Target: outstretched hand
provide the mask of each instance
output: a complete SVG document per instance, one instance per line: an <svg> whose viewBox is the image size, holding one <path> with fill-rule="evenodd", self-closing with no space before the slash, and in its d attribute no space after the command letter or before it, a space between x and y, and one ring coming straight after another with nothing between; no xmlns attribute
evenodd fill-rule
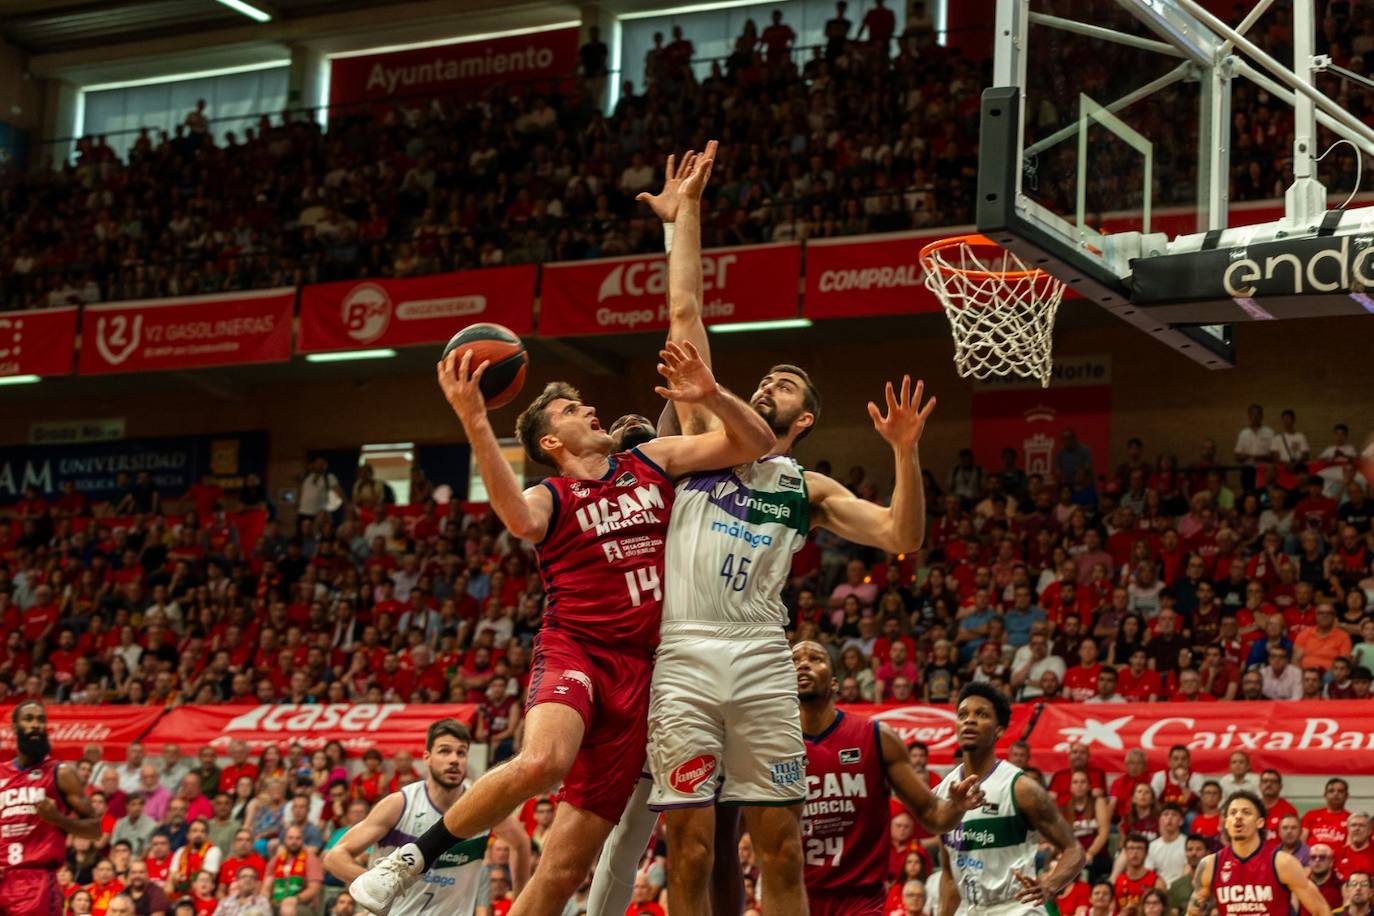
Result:
<svg viewBox="0 0 1374 916"><path fill-rule="evenodd" d="M949 802L963 812L972 811L982 807L985 800L984 790L979 786L979 776L971 775L951 786L948 795Z"/></svg>
<svg viewBox="0 0 1374 916"><path fill-rule="evenodd" d="M676 155L669 155L665 169L665 179L663 189L655 195L642 191L635 199L649 205L662 222L675 222L680 201L685 198L699 199L707 181L717 148L717 141L708 141L705 152L701 155L691 150L687 151L679 162ZM697 176L690 192L684 191L684 185L692 176Z"/></svg>
<svg viewBox="0 0 1374 916"><path fill-rule="evenodd" d="M463 351L459 360L460 351L454 350L437 364L438 381L446 399L464 424L484 414L486 410L485 400L480 390L480 381L491 361L485 360L472 371L472 350Z"/></svg>
<svg viewBox="0 0 1374 916"><path fill-rule="evenodd" d="M711 371L691 341L685 341L680 345L669 341L661 352L657 370L667 382L667 386L656 387L655 392L666 399L682 403L702 403L720 390Z"/></svg>
<svg viewBox="0 0 1374 916"><path fill-rule="evenodd" d="M919 407L925 384L918 380L913 394L909 375L903 375L900 399L896 396L892 382L886 384L886 414L875 403L869 402L868 409L876 430L884 439L896 448L907 449L914 448L921 438L926 422L937 402L933 396L923 407Z"/></svg>

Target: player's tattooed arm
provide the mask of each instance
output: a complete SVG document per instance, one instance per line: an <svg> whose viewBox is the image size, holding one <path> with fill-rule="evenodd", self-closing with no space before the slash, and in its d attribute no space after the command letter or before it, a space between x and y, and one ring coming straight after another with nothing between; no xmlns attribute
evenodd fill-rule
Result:
<svg viewBox="0 0 1374 916"><path fill-rule="evenodd" d="M1019 897L1025 903L1033 893L1037 904L1052 900L1084 869L1086 858L1083 848L1047 790L1032 778L1017 778L1014 785L1013 795L1017 808L1024 816L1032 829L1038 832L1057 852L1057 862L1054 869L1039 878L1036 889L1026 888Z"/></svg>
<svg viewBox="0 0 1374 916"><path fill-rule="evenodd" d="M1304 911L1312 916L1330 916L1331 912L1329 904L1311 879L1299 860L1289 853L1280 851L1275 858L1275 870L1280 881L1290 889Z"/></svg>
<svg viewBox="0 0 1374 916"><path fill-rule="evenodd" d="M960 905L961 900L957 884L954 878L947 850L942 842L939 849L939 854L941 871L938 892L939 896L937 912L937 916L953 916Z"/></svg>
<svg viewBox="0 0 1374 916"><path fill-rule="evenodd" d="M60 765L57 772L57 787L73 816L63 814L53 799L46 797L37 803L37 816L70 835L91 840L98 840L102 837L101 823L85 794L80 779L72 768Z"/></svg>
<svg viewBox="0 0 1374 916"><path fill-rule="evenodd" d="M1194 869L1192 877L1192 888L1189 898L1187 909L1187 916L1208 916L1214 908L1214 900L1211 893L1211 882L1215 859L1215 855L1208 855L1202 859Z"/></svg>
<svg viewBox="0 0 1374 916"><path fill-rule="evenodd" d="M953 830L960 822L965 812L981 807L984 792L977 786L977 776L971 776L954 786L947 800L937 798L925 778L912 767L907 749L897 734L888 725L880 724L879 728L885 773L889 784L897 798L909 809L928 832L938 834Z"/></svg>
<svg viewBox="0 0 1374 916"><path fill-rule="evenodd" d="M893 449L895 485L890 505L885 507L861 498L828 477L812 472L806 474L811 501L813 524L830 530L847 540L882 549L890 553L909 553L919 549L924 539L926 507L918 450L924 427L936 404L934 397L922 406L923 382L917 381L913 393L910 376L904 376L899 396L890 382L886 387L886 413L871 401L867 407L875 428Z"/></svg>

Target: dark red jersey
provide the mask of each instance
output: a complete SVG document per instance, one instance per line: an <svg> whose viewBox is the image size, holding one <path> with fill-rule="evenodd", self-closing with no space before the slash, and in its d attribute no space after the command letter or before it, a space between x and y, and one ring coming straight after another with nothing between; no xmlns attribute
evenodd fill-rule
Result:
<svg viewBox="0 0 1374 916"><path fill-rule="evenodd" d="M16 759L0 763L0 868L29 867L56 868L65 861L67 835L57 827L38 817L37 806L44 797L53 799L62 813L71 814L57 783L58 760L50 758L29 769L19 769Z"/></svg>
<svg viewBox="0 0 1374 916"><path fill-rule="evenodd" d="M877 722L858 714L838 712L836 720L822 735L804 735L807 749L806 775L808 792L802 824L806 889L814 893L862 893L872 888L880 902L888 865L890 797Z"/></svg>
<svg viewBox="0 0 1374 916"><path fill-rule="evenodd" d="M1228 844L1215 855L1212 880L1212 893L1217 901L1217 916L1290 916L1291 892L1279 878L1275 863L1280 848L1261 843L1249 856L1243 859L1236 855Z"/></svg>
<svg viewBox="0 0 1374 916"><path fill-rule="evenodd" d="M673 481L637 448L611 456L609 471L600 480L549 478L542 482L552 493L554 506L547 533L537 549L547 598L543 627L565 631L578 640L648 654L658 642L662 608L664 554L670 510L676 495Z"/></svg>

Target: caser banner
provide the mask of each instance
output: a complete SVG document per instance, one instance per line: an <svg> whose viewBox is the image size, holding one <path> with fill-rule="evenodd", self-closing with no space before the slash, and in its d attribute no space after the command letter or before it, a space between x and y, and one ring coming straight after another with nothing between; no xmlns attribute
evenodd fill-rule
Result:
<svg viewBox="0 0 1374 916"><path fill-rule="evenodd" d="M289 361L291 354L292 312L297 290L292 287L172 299L121 302L84 306L82 318L82 342L78 374L87 375L268 363Z"/></svg>
<svg viewBox="0 0 1374 916"><path fill-rule="evenodd" d="M506 326L519 335L531 333L537 267L525 265L398 279L378 279L317 284L303 286L297 352L304 353L446 342L460 328L476 322L495 322Z"/></svg>
<svg viewBox="0 0 1374 916"><path fill-rule="evenodd" d="M954 708L950 706L918 705L880 705L856 704L839 707L843 711L857 713L877 720L892 728L908 747L918 741L928 746L928 761L932 764L946 765L952 763L958 756L957 728ZM1011 722L1005 734L998 744L999 755L1004 756L1010 745L1024 736L1034 719L1035 704L1014 705Z"/></svg>
<svg viewBox="0 0 1374 916"><path fill-rule="evenodd" d="M667 296L667 255L655 255L550 264L543 269L539 333L546 336L605 334L666 330L669 323ZM706 325L797 318L801 248L797 243L772 244L707 250L703 252L703 312Z"/></svg>
<svg viewBox="0 0 1374 916"><path fill-rule="evenodd" d="M50 704L46 708L49 739L55 756L63 760L74 760L80 757L86 744L95 744L101 748L104 760L123 759L129 744L144 735L162 713L162 707L124 706L81 706ZM12 719L13 705L0 706L0 758L8 759L16 753L16 746Z"/></svg>
<svg viewBox="0 0 1374 916"><path fill-rule="evenodd" d="M74 363L78 307L67 307L0 313L0 377L22 375L57 376L70 374Z"/></svg>
<svg viewBox="0 0 1374 916"><path fill-rule="evenodd" d="M362 704L192 705L171 708L142 742L150 753L158 753L165 744L174 743L184 748L210 746L223 754L231 741L243 740L254 753L269 745L283 747L297 742L309 752L337 739L352 756L374 747L387 758L402 750L418 755L424 750L426 729L436 720L450 716L470 726L476 717L475 704Z"/></svg>
<svg viewBox="0 0 1374 916"><path fill-rule="evenodd" d="M463 87L567 78L576 72L579 30L576 26L475 41L461 42L386 53L359 53L330 59L330 106L369 101L390 102L398 98L414 97L424 103L430 97Z"/></svg>
<svg viewBox="0 0 1374 916"><path fill-rule="evenodd" d="M919 258L921 247L941 237L927 234L902 233L860 237L808 241L806 248L806 276L804 312L806 318L821 319L940 312L940 302L924 285Z"/></svg>
<svg viewBox="0 0 1374 916"><path fill-rule="evenodd" d="M1151 771L1166 767L1169 748L1177 743L1190 748L1192 768L1200 772L1226 772L1230 754L1238 750L1248 753L1252 771L1274 768L1288 774L1364 774L1370 772L1369 761L1374 758L1374 709L1368 701L1325 700L1188 703L1184 704L1136 703L1088 705L1078 704L1045 704L1030 737L1033 763L1046 772L1066 767L1069 744L1080 743L1088 748L1093 764L1111 772L1124 772L1126 751L1138 747L1146 753Z"/></svg>

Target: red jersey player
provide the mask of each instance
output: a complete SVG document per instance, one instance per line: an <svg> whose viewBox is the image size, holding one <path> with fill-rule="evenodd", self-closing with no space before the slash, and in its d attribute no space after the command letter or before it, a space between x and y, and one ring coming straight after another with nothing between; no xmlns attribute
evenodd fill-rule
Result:
<svg viewBox="0 0 1374 916"><path fill-rule="evenodd" d="M1203 859L1194 871L1193 889L1186 916L1204 916L1215 905L1218 916L1290 916L1290 897L1314 916L1330 916L1331 910L1297 858L1278 847L1265 845L1263 829L1268 814L1258 795L1242 790L1233 793L1227 800L1222 813L1228 843L1218 852Z"/></svg>
<svg viewBox="0 0 1374 916"><path fill-rule="evenodd" d="M76 772L50 756L45 707L36 701L23 701L13 711L12 718L18 754L14 760L0 763L0 912L10 916L50 916L64 910L55 872L65 861L68 834L94 840L101 836L100 820L93 812Z"/></svg>
<svg viewBox="0 0 1374 916"><path fill-rule="evenodd" d="M522 492L491 427L479 385L487 363L472 369L470 352L453 351L438 367L439 384L465 429L495 511L512 535L536 544L548 603L535 645L522 751L509 764L490 770L414 843L403 845L352 882L349 892L365 910L385 916L397 896L445 851L461 840L485 833L528 798L563 784L563 802L558 809L540 867L511 912L559 914L587 873L635 787L645 763L650 676L661 620L663 558L676 479L686 474L752 462L771 451L776 441L766 421L742 400L720 387L694 346L667 343L658 368L667 385L654 390L670 400L701 405L721 419L722 428L696 436L662 437L616 455L594 412L567 383L551 383L517 420L517 432L531 461L556 466L560 474Z"/></svg>
<svg viewBox="0 0 1374 916"><path fill-rule="evenodd" d="M812 916L883 916L885 898L884 879L888 868L889 790L895 794L932 834L955 829L965 812L982 806L983 796L973 775L951 788L949 801L938 801L926 780L912 767L907 749L891 728L867 717L835 709L835 687L827 651L816 642L802 641L792 649L807 754L806 775L808 790L802 824L805 864L805 884Z"/></svg>

